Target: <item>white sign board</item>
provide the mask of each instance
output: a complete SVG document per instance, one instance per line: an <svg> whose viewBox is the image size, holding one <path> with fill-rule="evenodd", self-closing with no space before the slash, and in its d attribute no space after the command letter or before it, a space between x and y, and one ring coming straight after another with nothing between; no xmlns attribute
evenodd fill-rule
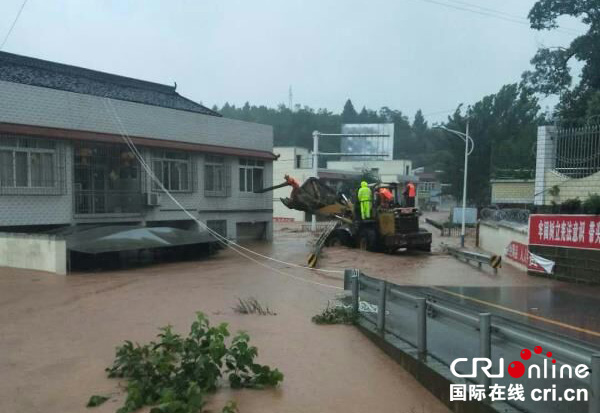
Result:
<svg viewBox="0 0 600 413"><path fill-rule="evenodd" d="M347 134L372 134L389 135L386 137L342 137L341 142L341 152L351 154L372 154L377 155L386 154L382 157L352 157L342 158L342 160L393 160L394 132L394 123L387 123L385 124L342 124L342 133Z"/></svg>
<svg viewBox="0 0 600 413"><path fill-rule="evenodd" d="M477 221L477 208L465 208L465 224L475 224ZM462 224L462 207L455 207L453 210L453 224Z"/></svg>

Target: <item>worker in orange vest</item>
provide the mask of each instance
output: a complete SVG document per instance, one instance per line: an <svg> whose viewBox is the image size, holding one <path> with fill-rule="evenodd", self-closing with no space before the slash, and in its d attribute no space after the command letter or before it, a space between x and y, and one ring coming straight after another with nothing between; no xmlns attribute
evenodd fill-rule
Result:
<svg viewBox="0 0 600 413"><path fill-rule="evenodd" d="M390 205L393 200L393 195L389 189L384 187L379 189L378 192L380 200L381 206L385 208L389 208Z"/></svg>
<svg viewBox="0 0 600 413"><path fill-rule="evenodd" d="M415 207L416 188L413 182L409 181L404 191L403 190L403 194L405 198L405 206L408 207Z"/></svg>

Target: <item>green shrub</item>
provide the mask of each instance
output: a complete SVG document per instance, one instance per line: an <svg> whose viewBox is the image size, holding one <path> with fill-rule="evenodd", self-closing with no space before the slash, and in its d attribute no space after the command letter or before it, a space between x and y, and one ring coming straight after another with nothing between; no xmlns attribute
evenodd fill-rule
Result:
<svg viewBox="0 0 600 413"><path fill-rule="evenodd" d="M600 215L600 195L598 194L589 194L589 197L585 200L583 204L583 208L585 213L590 214Z"/></svg>
<svg viewBox="0 0 600 413"><path fill-rule="evenodd" d="M219 381L224 374L228 376L231 388L263 388L267 386L277 386L283 379L283 374L277 370L253 362L258 353L257 347L249 345L249 336L243 332L237 333L228 348L225 341L230 334L226 323L213 327L205 316L199 312L187 337L183 337L173 331L171 326L162 327L157 341L142 345L128 341L116 349L116 356L112 366L106 369L108 376L128 379L125 403L116 413L127 413L135 411L144 406L153 406L151 413L200 413L206 403L206 395L217 390ZM222 410L226 413L234 413L238 410L234 402L230 402Z"/></svg>
<svg viewBox="0 0 600 413"><path fill-rule="evenodd" d="M574 214L579 213L581 212L582 204L580 199L579 198L576 198L572 199L567 199L561 203L560 208L561 213L570 214Z"/></svg>
<svg viewBox="0 0 600 413"><path fill-rule="evenodd" d="M312 321L317 324L354 324L357 320L357 316L353 312L351 308L340 306L330 306L328 304L327 308L321 313L312 317Z"/></svg>

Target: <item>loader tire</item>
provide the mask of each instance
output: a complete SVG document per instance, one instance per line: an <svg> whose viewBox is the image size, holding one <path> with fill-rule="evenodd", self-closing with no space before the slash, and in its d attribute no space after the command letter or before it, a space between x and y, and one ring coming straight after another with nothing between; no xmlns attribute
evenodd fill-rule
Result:
<svg viewBox="0 0 600 413"><path fill-rule="evenodd" d="M377 250L377 243L375 229L368 228L363 230L359 233L358 240L358 248L362 250L373 252Z"/></svg>

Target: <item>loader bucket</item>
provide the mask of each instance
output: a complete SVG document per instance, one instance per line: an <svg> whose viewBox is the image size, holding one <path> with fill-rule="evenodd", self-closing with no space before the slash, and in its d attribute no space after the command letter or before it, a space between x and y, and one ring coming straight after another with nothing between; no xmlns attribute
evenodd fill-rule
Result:
<svg viewBox="0 0 600 413"><path fill-rule="evenodd" d="M282 203L287 207L291 209L313 213L326 206L338 203L338 196L336 191L322 183L319 179L313 177L306 180L297 190L293 191L290 198L281 198Z"/></svg>

